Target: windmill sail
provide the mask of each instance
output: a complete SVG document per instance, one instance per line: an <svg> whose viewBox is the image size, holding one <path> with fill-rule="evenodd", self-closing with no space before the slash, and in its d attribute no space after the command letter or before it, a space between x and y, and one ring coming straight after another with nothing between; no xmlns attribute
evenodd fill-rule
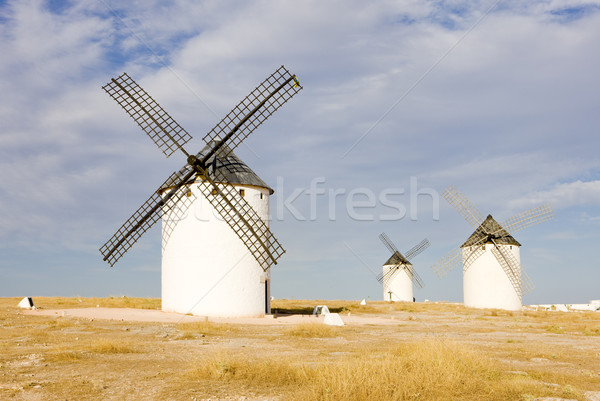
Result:
<svg viewBox="0 0 600 401"><path fill-rule="evenodd" d="M256 212L240 194L236 188L228 183L225 176L216 170L214 180L206 175L199 187L202 193L221 216L243 242L265 271L273 264L277 264L277 259L286 252L281 245L273 235L264 221L260 218ZM230 185L221 185L217 183L225 183Z"/></svg>
<svg viewBox="0 0 600 401"><path fill-rule="evenodd" d="M184 196L187 191L179 185L171 189L169 193L164 197L159 194L160 189L167 183L173 181L178 174L175 172L149 197L117 231L100 249L104 261L107 261L112 266L136 243L143 234L147 231L161 218L163 206L170 200L176 202Z"/></svg>
<svg viewBox="0 0 600 401"><path fill-rule="evenodd" d="M125 72L121 76L114 78L107 84L103 88L134 120L168 158L171 155L179 148L187 157L188 154L183 147L193 137L183 128L143 89L132 79Z"/></svg>
<svg viewBox="0 0 600 401"><path fill-rule="evenodd" d="M282 66L265 80L228 113L203 139L207 144L213 141L220 142L226 142L231 152L251 133L285 103L301 90L301 86L295 84L295 76L290 73Z"/></svg>

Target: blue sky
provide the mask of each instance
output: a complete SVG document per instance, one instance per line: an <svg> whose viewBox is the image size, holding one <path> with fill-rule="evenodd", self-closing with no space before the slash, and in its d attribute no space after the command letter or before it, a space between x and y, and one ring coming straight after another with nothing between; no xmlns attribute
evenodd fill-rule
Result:
<svg viewBox="0 0 600 401"><path fill-rule="evenodd" d="M100 87L126 70L194 137L187 149L201 149L203 135L255 86L282 64L300 77L304 90L255 132L235 152L277 192L272 198L272 230L288 251L273 270L273 295L278 298L381 299L381 288L374 276L389 255L377 237L384 230L402 251L428 237L432 246L412 261L427 285L416 293L417 299L462 301L461 271L454 271L440 281L428 267L468 237L473 229L438 195L453 184L486 215L491 212L498 221L547 201L554 207L556 219L514 234L522 245L521 262L537 288L525 297L524 303L583 302L600 298L600 266L595 252L600 235L600 122L597 110L600 99L600 3L579 1L483 2L452 1L302 2L176 1L119 2L103 1L0 1L0 199L0 296L76 295L87 296L160 296L160 233L157 225L112 269L102 261L98 249L169 174L185 162L175 155L167 159Z"/></svg>

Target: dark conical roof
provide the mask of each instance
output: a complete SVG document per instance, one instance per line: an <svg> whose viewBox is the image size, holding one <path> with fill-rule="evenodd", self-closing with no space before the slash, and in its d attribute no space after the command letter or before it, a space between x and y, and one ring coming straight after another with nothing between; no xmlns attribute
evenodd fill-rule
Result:
<svg viewBox="0 0 600 401"><path fill-rule="evenodd" d="M214 168L220 171L227 179L232 184L237 184L254 186L264 188L269 190L271 195L275 191L271 188L259 177L240 159L233 152L230 148L224 145L215 154L209 158L206 164L211 178L214 178ZM190 172L193 168L187 163L173 179L165 183L160 189L164 189L174 185L176 181L182 178ZM211 141L195 156L200 160L216 145L217 141Z"/></svg>
<svg viewBox="0 0 600 401"><path fill-rule="evenodd" d="M399 252L397 251L383 264L384 266L389 265L395 265L399 264L406 265L413 265Z"/></svg>
<svg viewBox="0 0 600 401"><path fill-rule="evenodd" d="M485 243L491 243L492 238L497 244L522 246L521 244L512 237L490 214L484 221L462 245L461 248L476 245L481 245Z"/></svg>

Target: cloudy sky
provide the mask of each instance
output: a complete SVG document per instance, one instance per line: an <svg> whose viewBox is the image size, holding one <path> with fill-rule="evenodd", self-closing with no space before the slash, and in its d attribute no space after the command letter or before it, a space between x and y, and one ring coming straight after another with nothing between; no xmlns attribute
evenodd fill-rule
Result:
<svg viewBox="0 0 600 401"><path fill-rule="evenodd" d="M235 152L277 192L271 199L272 230L288 251L273 270L273 295L277 298L382 299L375 275L390 255L377 237L383 231L404 251L427 237L433 245L412 261L427 285L416 293L417 299L462 301L462 285L460 269L439 280L429 267L472 234L472 227L439 196L450 184L462 191L485 216L491 212L498 221L543 203L552 203L556 219L514 234L522 245L521 263L537 287L523 299L525 303L582 302L600 298L600 265L595 251L600 239L600 114L600 2L572 1L263 1L62 1L0 1L0 296L76 295L87 296L160 296L160 228L156 226L113 268L108 267L97 250L168 175L185 163L177 153L168 160L100 87L125 70L195 137L187 146L190 152L202 148L202 138L234 105L281 64L299 76L304 89L253 134Z"/></svg>

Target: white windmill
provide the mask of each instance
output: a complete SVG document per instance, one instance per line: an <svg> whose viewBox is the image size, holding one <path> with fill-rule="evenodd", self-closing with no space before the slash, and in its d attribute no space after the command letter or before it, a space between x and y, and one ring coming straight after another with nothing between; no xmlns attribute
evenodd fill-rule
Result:
<svg viewBox="0 0 600 401"><path fill-rule="evenodd" d="M173 173L143 205L132 215L100 250L106 260L112 267L152 225L162 218L162 310L206 316L259 316L270 312L270 268L285 251L270 231L268 226L269 196L274 192L232 152L247 136L301 89L297 78L282 66L257 87L203 138L207 145L197 154L190 154L182 147L192 138L153 99L126 74L112 80L102 88L115 99L168 157L178 149L187 156L187 163L180 171Z"/></svg>
<svg viewBox="0 0 600 401"><path fill-rule="evenodd" d="M523 269L520 262L520 243L513 238L511 234L539 223L552 219L554 215L550 205L546 204L511 217L500 224L489 214L485 220L480 212L458 191L451 185L442 195L467 221L476 231L457 249L453 250L431 267L440 278L459 265L463 265L463 293L465 306L477 308L490 308L510 310L520 310L522 306L522 296L534 289L533 284Z"/></svg>
<svg viewBox="0 0 600 401"><path fill-rule="evenodd" d="M406 252L406 256L402 255L386 234L382 233L379 237L386 247L392 252L392 256L383 264L382 272L377 278L379 282L383 284L383 298L385 301L398 302L414 302L413 284L422 289L424 285L422 278L416 272L410 260L426 249L430 244L429 240L425 239L408 251ZM400 273L402 270L405 274Z"/></svg>

